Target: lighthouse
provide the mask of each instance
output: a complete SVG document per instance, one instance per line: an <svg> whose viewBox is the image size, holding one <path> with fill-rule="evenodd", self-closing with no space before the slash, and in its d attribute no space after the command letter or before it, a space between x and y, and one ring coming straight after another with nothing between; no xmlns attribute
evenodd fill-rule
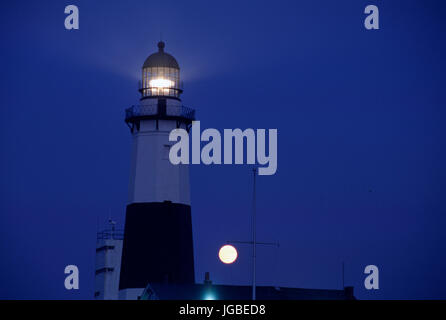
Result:
<svg viewBox="0 0 446 320"><path fill-rule="evenodd" d="M140 103L125 110L125 121L130 130L132 142L131 160L128 199L126 210L125 224L119 283L119 299L138 299L148 284L191 284L195 283L190 193L188 164L173 165L169 159L169 151L174 142L169 141L169 133L177 127L189 131L195 116L195 110L183 106L180 96L183 92L180 80L180 68L176 59L165 51L165 42L158 42L158 51L150 55L145 61L142 67L142 78L139 85Z"/></svg>

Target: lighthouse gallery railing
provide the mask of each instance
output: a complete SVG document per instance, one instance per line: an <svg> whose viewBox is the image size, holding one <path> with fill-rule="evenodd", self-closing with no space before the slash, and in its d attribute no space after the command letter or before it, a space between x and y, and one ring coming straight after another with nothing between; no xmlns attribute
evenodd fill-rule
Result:
<svg viewBox="0 0 446 320"><path fill-rule="evenodd" d="M159 111L158 105L145 105L147 106L139 105L135 105L125 110L126 114L126 121L136 117L149 116L155 116L160 114L160 109ZM195 110L184 106L166 106L165 115L171 117L178 117L185 118L191 120L195 120Z"/></svg>

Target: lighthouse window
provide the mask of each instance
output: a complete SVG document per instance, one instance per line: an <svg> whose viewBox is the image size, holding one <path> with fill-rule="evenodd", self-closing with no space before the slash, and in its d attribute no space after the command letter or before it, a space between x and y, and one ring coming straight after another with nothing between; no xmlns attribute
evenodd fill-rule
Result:
<svg viewBox="0 0 446 320"><path fill-rule="evenodd" d="M97 252L109 250L112 250L116 247L114 246L104 246L97 248L96 251Z"/></svg>
<svg viewBox="0 0 446 320"><path fill-rule="evenodd" d="M172 145L166 144L165 143L163 150L163 160L169 160L169 154L171 146Z"/></svg>

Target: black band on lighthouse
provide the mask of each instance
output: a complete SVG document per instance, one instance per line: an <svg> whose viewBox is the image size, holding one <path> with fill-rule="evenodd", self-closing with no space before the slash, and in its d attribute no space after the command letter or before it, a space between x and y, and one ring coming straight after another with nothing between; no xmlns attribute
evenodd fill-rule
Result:
<svg viewBox="0 0 446 320"><path fill-rule="evenodd" d="M123 246L119 289L144 288L150 283L195 283L191 213L191 209L189 205L167 202L141 203L134 203L127 206L125 226L125 234Z"/></svg>

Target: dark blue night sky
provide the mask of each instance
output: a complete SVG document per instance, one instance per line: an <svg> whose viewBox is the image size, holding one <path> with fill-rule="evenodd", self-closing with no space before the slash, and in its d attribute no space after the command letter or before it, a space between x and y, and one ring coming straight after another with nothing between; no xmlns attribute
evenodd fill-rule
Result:
<svg viewBox="0 0 446 320"><path fill-rule="evenodd" d="M124 109L138 102L137 82L144 59L155 50L161 32L167 51L178 59L184 84L183 104L196 109L202 128L278 128L278 169L276 175L258 177L258 241L280 241L281 248L261 247L258 253L258 284L312 288L342 288L341 265L345 262L345 284L354 286L357 299L446 298L446 228L445 64L445 6L443 1L347 0L255 1L13 1L1 3L1 60L0 298L65 299L93 299L96 231L105 227L110 213L123 227L129 174L131 137L124 120ZM250 248L241 246L239 260L230 267L219 262L216 251L228 240L249 240L252 185L251 166L200 166L191 166L192 213L197 281L202 281L207 270L215 283L250 284ZM367 292L363 285L365 265L374 264L380 268L380 290ZM368 31L363 27L364 7L372 3L380 8L380 30ZM80 269L80 291L64 289L64 266L75 263ZM64 7L75 3L80 9L80 30L70 31L64 29Z"/></svg>

